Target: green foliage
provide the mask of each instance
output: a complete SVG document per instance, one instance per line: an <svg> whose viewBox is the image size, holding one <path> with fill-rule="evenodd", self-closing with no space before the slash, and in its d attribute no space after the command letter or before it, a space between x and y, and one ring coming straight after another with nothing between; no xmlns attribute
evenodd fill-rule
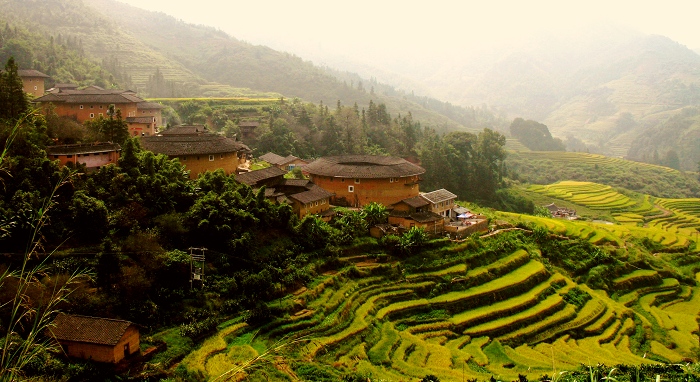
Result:
<svg viewBox="0 0 700 382"><path fill-rule="evenodd" d="M577 287L575 287L568 290L562 297L566 302L577 307L579 309L583 307L591 297L587 292Z"/></svg>
<svg viewBox="0 0 700 382"><path fill-rule="evenodd" d="M510 133L528 148L535 151L565 151L565 144L559 139L553 138L547 126L532 120L525 120L521 118L517 118L510 124Z"/></svg>
<svg viewBox="0 0 700 382"><path fill-rule="evenodd" d="M597 183L615 188L622 188L658 197L680 198L687 197L696 197L700 195L700 182L696 179L669 168L600 155L569 152L511 152L508 157L509 177L533 184L549 184L561 181L583 181Z"/></svg>
<svg viewBox="0 0 700 382"><path fill-rule="evenodd" d="M23 90L23 85L18 73L18 67L13 57L9 57L4 67L4 71L0 71L0 120L17 120L20 116L25 114L30 106L26 95Z"/></svg>
<svg viewBox="0 0 700 382"><path fill-rule="evenodd" d="M389 213L386 208L386 207L379 203L371 202L363 207L363 215L369 226L371 227L378 224L385 224L387 221Z"/></svg>
<svg viewBox="0 0 700 382"><path fill-rule="evenodd" d="M109 117L105 118L99 115L97 119L85 121L85 125L95 136L100 141L105 141L119 143L120 145L125 143L129 138L128 126L125 120L122 119L121 110L120 108L115 111L114 103L108 106L107 115Z"/></svg>
<svg viewBox="0 0 700 382"><path fill-rule="evenodd" d="M424 229L417 227L411 227L410 229L400 236L397 245L402 254L410 254L414 253L420 249L428 240L428 236Z"/></svg>

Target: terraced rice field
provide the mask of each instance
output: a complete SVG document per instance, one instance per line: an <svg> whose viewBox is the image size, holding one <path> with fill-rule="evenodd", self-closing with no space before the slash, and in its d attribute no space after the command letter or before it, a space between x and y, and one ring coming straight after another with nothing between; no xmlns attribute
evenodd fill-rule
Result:
<svg viewBox="0 0 700 382"><path fill-rule="evenodd" d="M637 204L627 196L615 191L612 187L590 182L564 181L543 186L539 185L533 185L529 187L530 190L544 194L554 198L561 199L585 206L592 209L609 210L613 212L618 211L626 211Z"/></svg>
<svg viewBox="0 0 700 382"><path fill-rule="evenodd" d="M588 182L566 181L544 186L538 185L529 186L529 190L561 200L565 200L591 209L610 212L617 222L623 225L586 227L579 225L539 220L535 223L545 226L549 229L562 234L588 239L595 243L609 235L599 232L604 230L613 237L629 238L634 237L647 239L662 246L668 246L671 251L688 246L692 242L697 242L700 229L700 198L678 199L654 198L648 195L629 197L616 191L609 186ZM591 234L597 230L600 234Z"/></svg>
<svg viewBox="0 0 700 382"><path fill-rule="evenodd" d="M460 380L464 378L515 380L518 374L536 377L558 370L576 368L581 364L654 363L650 358L676 360L687 356L697 341L697 323L692 320L700 309L698 302L700 287L681 287L675 279L663 279L655 271L647 270L621 276L616 282L628 292L617 301L606 294L575 283L564 275L551 272L524 249L520 249L484 266L470 267L468 259L460 263L449 262L442 268L412 273L396 279L375 276L355 268L330 276L315 288L295 297L295 308L287 316L255 330L241 324L222 331L182 362L188 367L212 378L241 365L247 360L262 354L279 339L304 339L282 348L285 365L274 362L277 371L291 376L290 366L311 363L337 371L371 374L374 379L397 380L416 380L432 373L443 380ZM563 296L575 286L583 290L592 297L580 308L566 302ZM641 335L653 339L646 358L635 352L632 337ZM669 340L656 336L651 329L667 331Z"/></svg>

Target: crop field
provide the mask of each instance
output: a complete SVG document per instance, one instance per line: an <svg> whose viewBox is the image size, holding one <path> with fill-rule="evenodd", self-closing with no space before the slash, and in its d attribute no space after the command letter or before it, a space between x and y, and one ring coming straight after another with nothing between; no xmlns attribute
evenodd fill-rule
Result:
<svg viewBox="0 0 700 382"><path fill-rule="evenodd" d="M586 364L604 363L649 364L661 361L676 361L690 356L698 339L696 317L700 309L700 287L679 284L676 279L664 278L653 269L637 270L620 276L613 281L625 293L614 297L575 282L563 274L552 271L538 260L538 254L521 247L492 261L475 263L467 252L451 252L455 258L440 267L417 268L399 277L378 277L377 269L345 268L297 297L297 305L291 309L307 312L301 316L292 310L260 328L239 324L221 330L181 362L190 373L213 379L224 373L236 373L236 381L263 371L245 365L256 357L266 360L265 375L276 374L281 379L308 378L308 364L312 361L315 372L338 377L339 373L357 373L381 380L401 381L416 380L433 373L442 380L480 379L517 380L518 373L534 378ZM581 222L553 221L551 228L560 233L580 232L583 236L622 243L622 239L590 223L585 230ZM591 297L584 303L575 306L565 298L574 288ZM397 265L382 265L384 272L390 272ZM641 345L637 338L650 338L646 345ZM547 218L535 223L546 225Z"/></svg>

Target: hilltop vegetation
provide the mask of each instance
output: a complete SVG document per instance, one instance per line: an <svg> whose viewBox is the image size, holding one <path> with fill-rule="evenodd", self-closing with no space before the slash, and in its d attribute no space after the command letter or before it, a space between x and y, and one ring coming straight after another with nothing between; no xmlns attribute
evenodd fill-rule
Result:
<svg viewBox="0 0 700 382"><path fill-rule="evenodd" d="M535 184L547 184L565 180L588 181L626 189L655 196L672 198L695 197L700 196L700 184L696 173L685 173L666 167L637 162L594 154L575 152L520 152L508 152L508 165L510 177L523 182Z"/></svg>

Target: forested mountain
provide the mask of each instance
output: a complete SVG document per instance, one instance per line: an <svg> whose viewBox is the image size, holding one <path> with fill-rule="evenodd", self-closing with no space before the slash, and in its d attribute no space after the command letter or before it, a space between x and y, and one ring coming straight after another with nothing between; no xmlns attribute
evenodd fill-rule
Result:
<svg viewBox="0 0 700 382"><path fill-rule="evenodd" d="M357 103L362 109L368 107L370 99L386 104L391 113L406 115L409 111L421 122L440 131L470 128L475 131L484 127L506 127L506 122L485 108L465 108L434 100L401 93L374 80L363 80L349 73L330 72L298 57L262 46L255 46L238 40L221 31L206 26L187 24L163 13L149 12L111 0L24 1L8 0L0 4L0 20L42 34L46 40L60 36L75 42L85 55L99 62L112 73L117 86L130 88L146 96L169 97L219 97L259 94L276 97L297 97L312 102L334 103L339 99L345 104ZM119 82L116 77L124 77Z"/></svg>

